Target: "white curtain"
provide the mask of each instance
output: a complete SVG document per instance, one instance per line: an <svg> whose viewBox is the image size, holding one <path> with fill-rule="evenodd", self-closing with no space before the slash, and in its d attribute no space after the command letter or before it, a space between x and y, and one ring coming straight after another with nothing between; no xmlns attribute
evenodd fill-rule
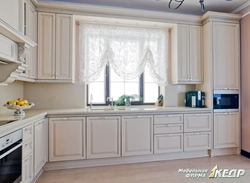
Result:
<svg viewBox="0 0 250 183"><path fill-rule="evenodd" d="M146 66L150 68L150 74L158 85L167 85L167 70L168 40L168 30L166 29L141 28L135 27L118 26L94 24L88 24L80 22L79 28L80 32L80 81L84 82L88 84L98 79L103 69L105 68L106 64L110 64L116 73L118 75L122 78L128 80L134 79L142 74Z"/></svg>

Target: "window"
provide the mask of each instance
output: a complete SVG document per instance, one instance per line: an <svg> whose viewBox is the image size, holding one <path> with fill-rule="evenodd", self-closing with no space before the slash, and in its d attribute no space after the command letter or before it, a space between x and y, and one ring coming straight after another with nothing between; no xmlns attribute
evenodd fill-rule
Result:
<svg viewBox="0 0 250 183"><path fill-rule="evenodd" d="M138 100L132 101L132 104L141 104L139 105L148 104L153 104L156 100L159 94L158 90L158 86L153 80L149 73L149 68L146 67L146 68L143 74L136 78L132 80L125 80L120 77L113 71L112 67L111 67L107 65L105 69L100 76L96 81L89 84L88 85L87 89L89 90L87 91L88 97L88 106L90 102L90 97L92 94L92 103L96 105L107 105L110 103L106 100L108 96L109 97L113 97L114 102L115 101L123 94L127 95L131 95L135 94L141 97L142 99L143 100Z"/></svg>
<svg viewBox="0 0 250 183"><path fill-rule="evenodd" d="M117 100L122 95L130 95L135 94L142 97L142 101L138 100L131 103L134 104L151 104L155 102L158 96L158 86L167 84L167 60L168 30L132 27L80 23L80 81L84 82L88 87L88 101L90 101L90 96L93 95L93 104L107 105L106 97L113 97L113 100Z"/></svg>

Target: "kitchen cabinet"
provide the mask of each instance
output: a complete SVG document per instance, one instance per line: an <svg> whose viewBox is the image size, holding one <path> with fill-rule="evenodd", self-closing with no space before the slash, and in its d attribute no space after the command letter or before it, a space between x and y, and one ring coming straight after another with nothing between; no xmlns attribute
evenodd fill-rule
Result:
<svg viewBox="0 0 250 183"><path fill-rule="evenodd" d="M240 121L239 116L239 112L233 112L229 113L214 113L214 148L216 149L221 148L225 148L238 147L239 145L239 125Z"/></svg>
<svg viewBox="0 0 250 183"><path fill-rule="evenodd" d="M34 123L34 176L38 175L37 174L42 168L46 162L47 158L47 153L48 147L47 149L48 141L48 134L47 130L48 128L47 124L47 120L43 119Z"/></svg>
<svg viewBox="0 0 250 183"><path fill-rule="evenodd" d="M85 159L85 120L84 118L80 118L74 117L76 118L49 118L49 161L51 162L55 161L74 160L81 159Z"/></svg>
<svg viewBox="0 0 250 183"><path fill-rule="evenodd" d="M177 26L173 28L171 36L172 41L171 66L171 79L173 84L199 84L203 82L203 71L202 48L202 31L201 26L187 25L178 24Z"/></svg>
<svg viewBox="0 0 250 183"><path fill-rule="evenodd" d="M23 134L22 138L23 142L22 149L22 183L29 183L32 181L33 177L33 124L32 124L23 128Z"/></svg>
<svg viewBox="0 0 250 183"><path fill-rule="evenodd" d="M212 32L213 38L213 53L214 75L214 89L239 89L239 59L240 55L239 48L239 24L233 23L232 23L213 22L212 26L213 34Z"/></svg>
<svg viewBox="0 0 250 183"><path fill-rule="evenodd" d="M73 15L59 14L47 13L39 12L38 15L38 82L74 82L74 72L73 65L74 67L73 58Z"/></svg>
<svg viewBox="0 0 250 183"><path fill-rule="evenodd" d="M149 115L144 115L142 116L123 116L122 119L122 156L143 155L149 154L153 154L153 116Z"/></svg>
<svg viewBox="0 0 250 183"><path fill-rule="evenodd" d="M211 135L212 123L211 114L209 113L203 113L199 114L184 114L184 151L188 151L203 150L211 149L211 139L212 139Z"/></svg>
<svg viewBox="0 0 250 183"><path fill-rule="evenodd" d="M30 4L26 1L24 1L24 35L25 35L35 42L37 43L37 13ZM29 48L29 52L26 57L25 60L27 66L28 66L24 72L19 76L23 77L26 77L32 79L36 79L37 75L37 46L35 47L31 47Z"/></svg>
<svg viewBox="0 0 250 183"><path fill-rule="evenodd" d="M154 154L163 153L178 152L182 152L183 150L183 114L177 114L173 115L154 115Z"/></svg>
<svg viewBox="0 0 250 183"><path fill-rule="evenodd" d="M121 156L121 145L120 141L121 137L121 117L117 117L115 116L113 117L88 117L87 120L87 159L98 158L114 157L118 157Z"/></svg>

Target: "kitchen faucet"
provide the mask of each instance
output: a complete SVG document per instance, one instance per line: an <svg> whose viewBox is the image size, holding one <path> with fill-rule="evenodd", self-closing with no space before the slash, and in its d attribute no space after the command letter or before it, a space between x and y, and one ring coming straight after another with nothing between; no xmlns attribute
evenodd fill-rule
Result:
<svg viewBox="0 0 250 183"><path fill-rule="evenodd" d="M110 101L110 107L113 108L114 108L114 106L113 97L107 97L107 100L105 101Z"/></svg>

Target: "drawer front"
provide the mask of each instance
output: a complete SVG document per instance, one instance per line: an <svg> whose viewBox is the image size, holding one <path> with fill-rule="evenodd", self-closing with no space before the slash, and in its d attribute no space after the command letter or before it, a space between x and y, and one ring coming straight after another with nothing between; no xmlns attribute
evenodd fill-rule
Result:
<svg viewBox="0 0 250 183"><path fill-rule="evenodd" d="M23 142L24 142L32 138L33 138L33 124L30 125L23 128Z"/></svg>
<svg viewBox="0 0 250 183"><path fill-rule="evenodd" d="M188 151L203 150L211 149L211 132L202 132L200 133L184 133L184 151Z"/></svg>
<svg viewBox="0 0 250 183"><path fill-rule="evenodd" d="M211 131L211 126L212 122L211 118L211 114L185 114L184 117L184 132L194 132L207 131Z"/></svg>
<svg viewBox="0 0 250 183"><path fill-rule="evenodd" d="M154 154L164 153L173 152L182 152L183 150L183 133L179 133L181 134L172 134L158 135L154 135Z"/></svg>
<svg viewBox="0 0 250 183"><path fill-rule="evenodd" d="M31 139L23 143L22 148L22 158L26 158L26 156L30 154L31 152L32 154L33 148L33 140Z"/></svg>
<svg viewBox="0 0 250 183"><path fill-rule="evenodd" d="M161 125L154 125L154 134L172 133L182 133L183 131L183 124L163 124Z"/></svg>
<svg viewBox="0 0 250 183"><path fill-rule="evenodd" d="M183 123L183 116L182 114L178 114L176 115L155 115L154 118L154 124L159 124L174 123Z"/></svg>

